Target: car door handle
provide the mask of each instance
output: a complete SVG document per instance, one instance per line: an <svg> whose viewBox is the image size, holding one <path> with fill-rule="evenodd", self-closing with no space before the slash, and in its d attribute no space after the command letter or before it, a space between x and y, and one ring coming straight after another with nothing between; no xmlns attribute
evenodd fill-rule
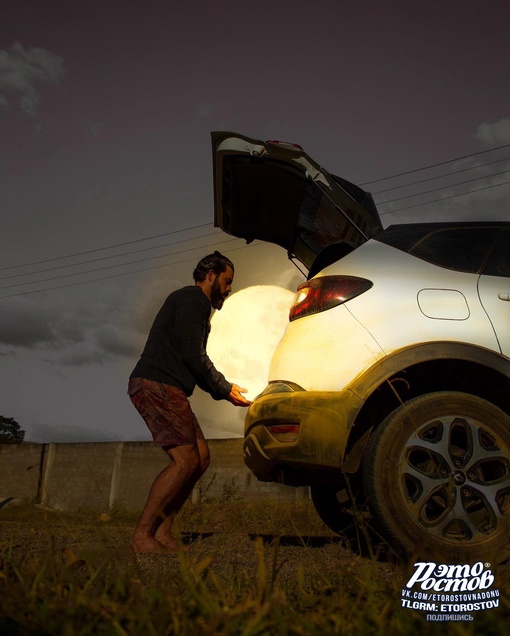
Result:
<svg viewBox="0 0 510 636"><path fill-rule="evenodd" d="M501 292L498 294L498 298L501 300L506 301L510 301L510 292Z"/></svg>

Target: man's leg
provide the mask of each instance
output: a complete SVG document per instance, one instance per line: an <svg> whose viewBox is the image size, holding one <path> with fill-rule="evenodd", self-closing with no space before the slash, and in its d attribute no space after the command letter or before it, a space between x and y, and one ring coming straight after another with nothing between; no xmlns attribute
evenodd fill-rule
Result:
<svg viewBox="0 0 510 636"><path fill-rule="evenodd" d="M170 533L171 524L176 513L171 517L170 526L164 528L165 543L158 540L155 536L165 517L165 510L172 511L181 507L199 476L201 469L201 456L198 443L170 448L167 452L172 461L158 476L151 487L146 504L136 528L131 544L131 551L136 552L164 552L177 547L177 543ZM186 492L186 497L182 498Z"/></svg>
<svg viewBox="0 0 510 636"><path fill-rule="evenodd" d="M164 513L165 517L160 523L156 530L155 535L155 539L170 549L176 549L177 545L177 541L171 532L172 525L178 512L190 495L199 478L204 474L209 464L209 450L205 439L197 439L197 444L200 461L199 465L194 473L183 487L176 497L172 499L168 506L165 509Z"/></svg>

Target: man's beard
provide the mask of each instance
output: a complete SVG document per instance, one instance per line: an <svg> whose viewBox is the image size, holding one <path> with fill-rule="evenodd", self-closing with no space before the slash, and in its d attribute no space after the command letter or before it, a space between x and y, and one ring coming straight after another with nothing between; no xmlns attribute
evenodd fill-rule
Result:
<svg viewBox="0 0 510 636"><path fill-rule="evenodd" d="M218 281L214 280L211 290L211 304L213 308L217 310L221 310L226 296L222 294Z"/></svg>

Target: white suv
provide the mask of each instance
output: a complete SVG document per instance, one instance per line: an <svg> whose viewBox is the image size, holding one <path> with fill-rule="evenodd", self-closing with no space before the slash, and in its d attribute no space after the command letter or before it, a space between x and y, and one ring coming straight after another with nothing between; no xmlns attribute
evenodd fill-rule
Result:
<svg viewBox="0 0 510 636"><path fill-rule="evenodd" d="M341 533L352 514L353 505L370 512L370 523L397 553L460 560L506 558L510 553L510 222L403 224L383 229L371 196L351 183L327 173L297 146L274 141L265 143L232 133L213 133L215 200L215 224L234 236L273 242L285 248L309 270L308 281L299 286L289 316L289 326L272 359L268 385L249 408L245 422L245 463L259 479L295 485L310 485L316 509L330 527Z"/></svg>

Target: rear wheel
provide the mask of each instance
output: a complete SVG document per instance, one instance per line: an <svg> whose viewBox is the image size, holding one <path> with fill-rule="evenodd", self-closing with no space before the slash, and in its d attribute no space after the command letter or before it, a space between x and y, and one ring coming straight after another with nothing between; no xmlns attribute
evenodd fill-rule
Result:
<svg viewBox="0 0 510 636"><path fill-rule="evenodd" d="M367 539L368 520L363 509L363 499L361 491L360 475L346 476L346 484L311 486L311 493L313 504L321 520L334 532L342 536L353 550L364 553L369 545Z"/></svg>
<svg viewBox="0 0 510 636"><path fill-rule="evenodd" d="M510 546L509 524L510 508L510 417L495 406L478 397L456 392L437 392L418 397L404 404L391 413L376 430L370 440L364 462L364 484L375 526L397 552L410 556L422 555L430 559L472 560L479 559L500 561L509 556Z"/></svg>

